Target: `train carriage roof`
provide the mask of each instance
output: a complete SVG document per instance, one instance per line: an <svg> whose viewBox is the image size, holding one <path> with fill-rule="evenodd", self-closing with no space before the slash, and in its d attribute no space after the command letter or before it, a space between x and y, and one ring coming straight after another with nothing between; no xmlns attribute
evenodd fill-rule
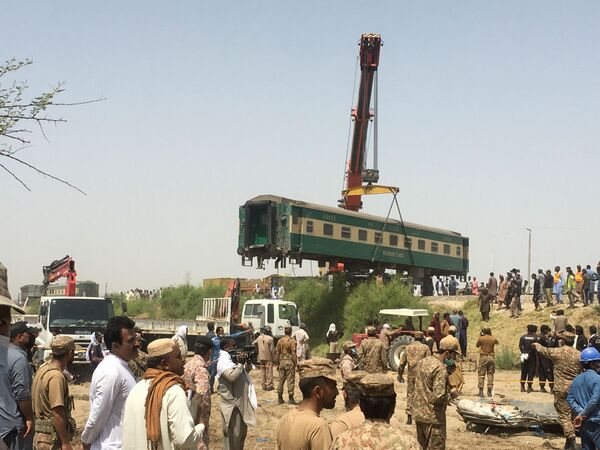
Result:
<svg viewBox="0 0 600 450"><path fill-rule="evenodd" d="M286 202L296 206L310 208L318 210L360 218L369 219L379 221L385 221L385 218L381 216L377 216L365 213L346 210L339 208L290 199L280 196L267 194L265 195L260 195L249 200L249 202L271 201L278 202ZM438 233L461 237L461 233L452 231L413 223L404 221L405 226ZM401 225L400 220L390 218L388 222Z"/></svg>

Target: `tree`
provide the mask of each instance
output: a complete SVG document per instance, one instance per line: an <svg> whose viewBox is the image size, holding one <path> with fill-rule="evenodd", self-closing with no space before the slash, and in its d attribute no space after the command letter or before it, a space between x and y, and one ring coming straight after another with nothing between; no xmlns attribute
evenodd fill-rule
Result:
<svg viewBox="0 0 600 450"><path fill-rule="evenodd" d="M27 190L31 190L23 180L13 170L8 167L8 162L27 168L68 186L80 192L85 195L85 192L67 181L49 173L30 163L17 155L18 152L30 146L29 136L32 132L31 128L37 126L46 140L44 126L48 124L57 124L66 122L65 118L53 116L49 111L55 108L80 105L97 102L103 100L102 98L72 103L58 103L54 99L64 91L64 83L58 83L49 90L27 100L26 94L29 87L26 81L11 81L5 85L3 82L7 77L32 63L29 59L19 61L13 58L0 65L0 168L9 174Z"/></svg>

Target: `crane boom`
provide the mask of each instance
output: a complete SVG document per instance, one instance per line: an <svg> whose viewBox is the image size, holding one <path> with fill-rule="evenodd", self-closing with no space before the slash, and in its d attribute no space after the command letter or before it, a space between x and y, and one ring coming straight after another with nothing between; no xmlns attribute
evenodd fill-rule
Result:
<svg viewBox="0 0 600 450"><path fill-rule="evenodd" d="M364 172L368 124L373 115L370 110L371 99L375 75L378 68L381 43L381 34L362 34L360 42L360 65L361 73L357 105L352 111L354 125L351 149L346 174L346 190L362 187L364 181L377 182L378 174L374 172L375 177L365 181ZM351 195L345 197L342 208L355 211L362 209L361 195Z"/></svg>
<svg viewBox="0 0 600 450"><path fill-rule="evenodd" d="M44 277L43 284L43 294L46 295L48 285L62 277L66 277L67 281L65 289L65 296L75 296L76 292L76 280L77 274L75 270L75 261L68 255L61 259L53 261L49 266L43 266L43 273Z"/></svg>

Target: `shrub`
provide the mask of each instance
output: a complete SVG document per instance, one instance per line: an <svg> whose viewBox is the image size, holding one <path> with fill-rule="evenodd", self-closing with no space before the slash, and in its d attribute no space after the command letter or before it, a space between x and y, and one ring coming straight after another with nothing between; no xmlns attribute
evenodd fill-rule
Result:
<svg viewBox="0 0 600 450"><path fill-rule="evenodd" d="M506 370L511 370L515 369L519 367L518 358L514 351L504 346L496 357L496 368Z"/></svg>

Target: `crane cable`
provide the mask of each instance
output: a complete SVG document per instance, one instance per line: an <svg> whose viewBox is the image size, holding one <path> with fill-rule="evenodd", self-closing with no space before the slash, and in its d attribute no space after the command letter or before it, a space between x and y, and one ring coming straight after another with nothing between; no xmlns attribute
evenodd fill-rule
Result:
<svg viewBox="0 0 600 450"><path fill-rule="evenodd" d="M352 128L352 114L349 121L347 139L346 152L345 157L344 168L342 182L342 186L341 190L343 191L345 189L346 183L347 170L348 162L348 156L350 145L350 139ZM351 106L350 110L351 112L354 105L356 91L356 83L358 70L359 60L359 56L357 56L356 59L354 78L353 86Z"/></svg>

